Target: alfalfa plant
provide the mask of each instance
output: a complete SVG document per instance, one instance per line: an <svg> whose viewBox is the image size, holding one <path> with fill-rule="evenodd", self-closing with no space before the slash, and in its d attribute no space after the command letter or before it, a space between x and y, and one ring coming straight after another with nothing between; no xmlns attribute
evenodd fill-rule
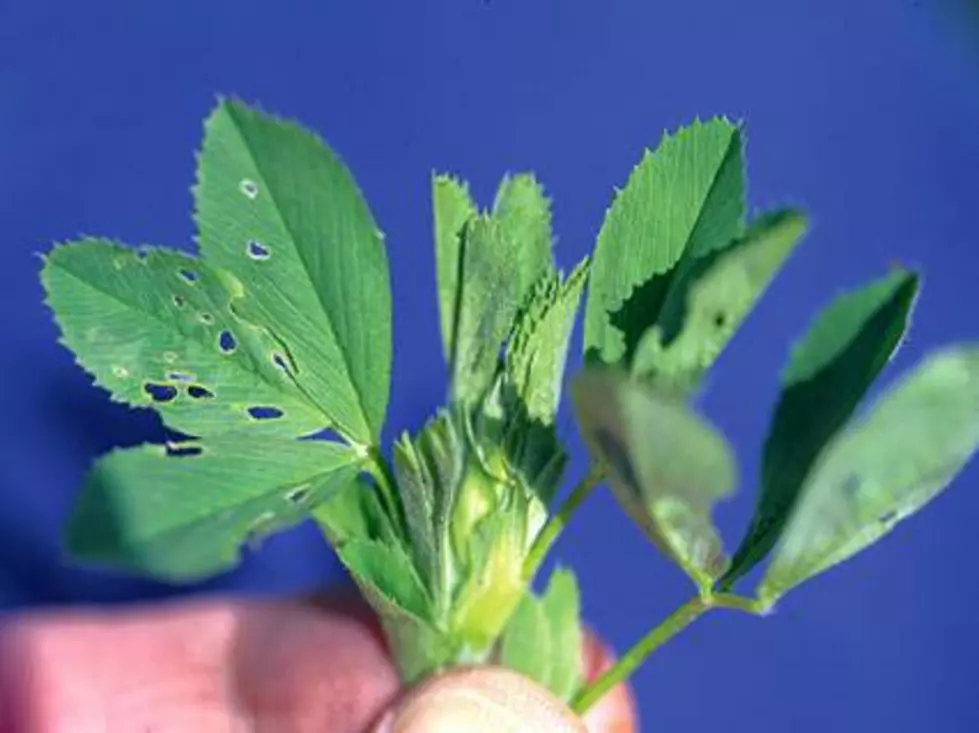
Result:
<svg viewBox="0 0 979 733"><path fill-rule="evenodd" d="M446 401L419 433L381 446L392 363L392 310L384 238L346 167L324 143L304 128L235 101L222 100L207 120L195 192L199 255L88 238L58 246L45 256L42 279L66 346L116 401L156 411L183 440L111 451L89 472L66 531L69 548L81 560L170 580L200 579L233 567L245 546L312 516L379 615L406 684L460 664L495 662L526 673L583 712L662 643L708 609L731 608L762 615L788 591L881 538L950 483L979 445L979 343L954 344L933 352L864 410L857 409L906 334L919 286L918 274L898 268L830 303L791 351L764 451L755 519L731 558L712 522L713 506L732 492L738 474L732 448L692 402L703 378L807 231L806 215L790 208L746 217L742 127L723 119L693 122L645 153L608 209L593 253L565 276L553 262L550 202L532 174L505 176L489 209L475 203L464 182L443 173L432 178L433 219L442 340L450 378ZM654 545L692 578L697 593L593 683L582 681L578 587L571 569L559 569L540 596L531 587L542 560L587 493L605 483ZM554 426L576 314L585 290L582 371L572 377L570 390L582 436L591 451L591 467L561 503L556 502L568 455ZM735 594L735 582L774 552L760 585L749 595Z"/></svg>

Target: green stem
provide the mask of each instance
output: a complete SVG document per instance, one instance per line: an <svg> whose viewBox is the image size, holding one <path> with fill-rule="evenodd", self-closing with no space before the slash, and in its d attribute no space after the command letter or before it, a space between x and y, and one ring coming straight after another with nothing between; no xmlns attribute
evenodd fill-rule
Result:
<svg viewBox="0 0 979 733"><path fill-rule="evenodd" d="M580 692L571 702L571 707L577 714L582 715L608 692L631 676L650 654L669 641L707 611L718 607L759 615L765 612L764 607L757 601L732 594L722 594L697 596L687 601L661 623L650 631L630 649L608 670Z"/></svg>
<svg viewBox="0 0 979 733"><path fill-rule="evenodd" d="M371 462L369 468L370 473L374 478L381 496L382 502L396 526L404 528L404 520L401 502L395 488L396 484L392 468L383 454L377 446L369 447L369 453Z"/></svg>
<svg viewBox="0 0 979 733"><path fill-rule="evenodd" d="M603 478L603 471L596 465L592 465L587 473L574 488L560 508L550 519L537 536L525 560L523 568L523 575L528 582L533 579L543 561L576 510Z"/></svg>

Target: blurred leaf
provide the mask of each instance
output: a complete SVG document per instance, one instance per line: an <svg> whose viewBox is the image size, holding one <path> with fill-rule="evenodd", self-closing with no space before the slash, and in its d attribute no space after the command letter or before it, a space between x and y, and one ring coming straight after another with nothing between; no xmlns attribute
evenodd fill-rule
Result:
<svg viewBox="0 0 979 733"><path fill-rule="evenodd" d="M723 436L680 401L619 373L586 371L573 382L572 392L582 433L596 461L606 469L610 487L621 505L658 548L677 563L704 590L727 568L722 541L710 519L714 504L734 491L738 475L734 453Z"/></svg>
<svg viewBox="0 0 979 733"><path fill-rule="evenodd" d="M402 540L385 510L377 490L364 476L360 474L347 484L337 489L335 493L313 508L311 514L332 546L337 549L351 540L376 540L386 543L396 543Z"/></svg>
<svg viewBox="0 0 979 733"><path fill-rule="evenodd" d="M817 319L801 342L795 347L781 379L782 387L764 450L762 473L762 490L752 523L721 583L726 589L761 562L778 540L793 509L802 486L824 446L848 420L874 381L897 349L907 329L918 289L918 277L914 273L898 270L834 301Z"/></svg>
<svg viewBox="0 0 979 733"><path fill-rule="evenodd" d="M727 246L743 232L744 184L741 129L723 118L703 122L698 121L664 138L656 152L647 151L623 190L618 193L603 222L594 253L585 317L584 342L587 358L609 365L627 363L644 332L656 322L681 258L697 259ZM611 314L621 311L625 302L638 296L642 303L629 311L630 318L611 321ZM642 287L654 281L653 289Z"/></svg>
<svg viewBox="0 0 979 733"><path fill-rule="evenodd" d="M580 615L580 600L578 587L573 571L561 568L555 571L544 594L539 598L529 591L517 607L504 632L501 642L500 664L519 672L547 688L560 699L569 700L577 691L583 680L583 642Z"/></svg>
<svg viewBox="0 0 979 733"><path fill-rule="evenodd" d="M67 527L68 547L75 557L107 566L136 571L166 580L194 580L212 575L236 565L242 544L255 545L268 535L296 524L308 516L312 508L350 482L362 466L362 459L348 447L323 441L266 440L259 448L239 435L228 435L199 442L182 443L171 446L149 445L113 451L100 459L88 475Z"/></svg>
<svg viewBox="0 0 979 733"><path fill-rule="evenodd" d="M223 101L207 121L195 193L201 253L206 262L231 272L244 287L233 307L238 316L267 328L282 348L276 362L332 420L339 431L364 445L376 443L383 424L389 392L391 357L391 309L388 267L382 235L347 168L321 140L304 128L234 101Z"/></svg>
<svg viewBox="0 0 979 733"><path fill-rule="evenodd" d="M278 344L263 330L236 318L229 308L235 283L228 276L185 254L158 248L147 248L137 251L106 239L86 239L55 248L46 258L42 275L48 301L62 330L63 340L79 361L115 399L136 407L151 407L160 413L167 426L188 435L208 437L233 431L277 437L296 437L324 428L332 419L273 363ZM276 409L275 419L255 419L250 408Z"/></svg>
<svg viewBox="0 0 979 733"><path fill-rule="evenodd" d="M758 593L763 602L771 603L793 587L843 561L886 535L899 523L936 497L969 461L979 446L979 345L959 345L934 353L881 397L869 412L840 434L824 450L808 479Z"/></svg>
<svg viewBox="0 0 979 733"><path fill-rule="evenodd" d="M407 551L401 545L365 540L356 540L343 545L338 552L340 559L351 572L364 595L380 617L404 682L409 684L440 669L454 657L455 650L449 637L435 628L430 621L431 613L431 601Z"/></svg>
<svg viewBox="0 0 979 733"><path fill-rule="evenodd" d="M679 268L668 289L655 325L645 332L638 344L632 367L633 373L652 379L658 386L688 391L695 388L746 318L803 236L808 226L806 215L794 210L778 210L762 216L753 223L743 237Z"/></svg>

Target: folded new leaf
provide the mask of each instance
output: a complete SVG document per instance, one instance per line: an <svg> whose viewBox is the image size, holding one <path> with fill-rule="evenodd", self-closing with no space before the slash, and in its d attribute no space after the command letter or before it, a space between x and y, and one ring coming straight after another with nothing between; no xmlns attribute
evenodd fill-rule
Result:
<svg viewBox="0 0 979 733"><path fill-rule="evenodd" d="M587 358L607 365L630 366L641 338L657 321L674 277L688 267L682 261L690 262L733 243L744 230L744 180L741 128L721 118L704 122L696 122L665 138L655 152L647 152L613 202L600 229L594 255L584 322L584 345Z"/></svg>
<svg viewBox="0 0 979 733"><path fill-rule="evenodd" d="M725 438L681 401L633 379L623 372L586 371L573 382L572 392L581 431L597 463L604 468L613 494L656 546L680 566L706 592L727 566L723 543L710 518L715 503L735 491L737 477L736 459Z"/></svg>
<svg viewBox="0 0 979 733"><path fill-rule="evenodd" d="M216 438L167 446L149 445L113 451L98 461L87 477L67 527L67 546L77 559L173 581L201 579L231 567L237 563L242 545L254 545L273 532L288 528L306 518L311 510L353 479L362 467L362 458L350 448L326 441L266 440L259 451L241 435L230 434Z"/></svg>
<svg viewBox="0 0 979 733"><path fill-rule="evenodd" d="M207 121L195 193L200 250L205 261L233 274L243 285L242 298L235 303L235 313L266 328L283 351L277 361L344 436L365 445L375 444L380 434L388 401L391 361L391 309L388 268L382 235L347 168L324 143L304 128L233 101L223 101Z"/></svg>
<svg viewBox="0 0 979 733"><path fill-rule="evenodd" d="M804 482L825 445L847 421L898 347L907 329L918 289L918 276L911 272L897 270L855 292L841 296L825 309L793 351L781 379L782 387L764 449L760 498L749 529L734 556L731 568L720 583L726 588L762 561L778 540L795 505Z"/></svg>
<svg viewBox="0 0 979 733"><path fill-rule="evenodd" d="M521 673L543 685L561 699L570 700L577 692L583 680L583 638L580 615L580 600L577 582L572 570L561 568L552 573L547 589L540 597L530 592L522 599L508 623L500 643L500 662L505 666Z"/></svg>
<svg viewBox="0 0 979 733"><path fill-rule="evenodd" d="M665 289L661 306L654 324L647 329L639 340L631 367L634 374L653 381L658 386L688 393L696 387L742 324L805 233L808 225L806 215L794 210L785 209L764 214L754 221L743 236L700 257L683 256L675 271L656 277L670 279L665 285L656 278L640 288L612 318L613 324L624 317L626 323L640 321L642 313L631 314L630 310L646 306L648 290Z"/></svg>
<svg viewBox="0 0 979 733"><path fill-rule="evenodd" d="M443 174L433 178L433 197L437 274L443 341L450 369L452 401L472 404L483 397L491 384L498 367L500 350L511 331L516 317L534 284L552 264L549 202L532 176L524 175L506 178L500 185L492 211L481 213L462 182Z"/></svg>
<svg viewBox="0 0 979 733"><path fill-rule="evenodd" d="M237 430L274 437L295 437L321 429L330 423L330 417L299 388L288 371L277 365L286 355L266 330L237 318L232 308L233 296L241 290L240 284L227 274L183 253L157 248L145 248L138 251L108 240L87 239L57 247L46 258L41 278L64 340L79 361L116 399L133 406L155 408L169 427L188 435L208 437Z"/></svg>
<svg viewBox="0 0 979 733"><path fill-rule="evenodd" d="M879 399L874 407L827 445L801 491L801 496L758 591L763 603L771 604L793 587L843 561L881 538L898 524L937 496L955 477L979 447L979 344L948 347L932 354Z"/></svg>

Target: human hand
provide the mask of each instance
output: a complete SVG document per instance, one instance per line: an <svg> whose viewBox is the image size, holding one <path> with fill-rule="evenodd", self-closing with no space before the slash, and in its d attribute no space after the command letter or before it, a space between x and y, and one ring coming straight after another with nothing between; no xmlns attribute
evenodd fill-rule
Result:
<svg viewBox="0 0 979 733"><path fill-rule="evenodd" d="M497 669L460 670L403 694L376 622L366 604L351 597L334 595L314 601L278 602L235 600L180 601L147 608L48 612L11 617L0 624L0 733L367 733L470 733L633 733L637 730L632 699L625 687L614 690L581 721L543 689L509 671ZM608 655L592 636L583 651L590 676L608 665Z"/></svg>

